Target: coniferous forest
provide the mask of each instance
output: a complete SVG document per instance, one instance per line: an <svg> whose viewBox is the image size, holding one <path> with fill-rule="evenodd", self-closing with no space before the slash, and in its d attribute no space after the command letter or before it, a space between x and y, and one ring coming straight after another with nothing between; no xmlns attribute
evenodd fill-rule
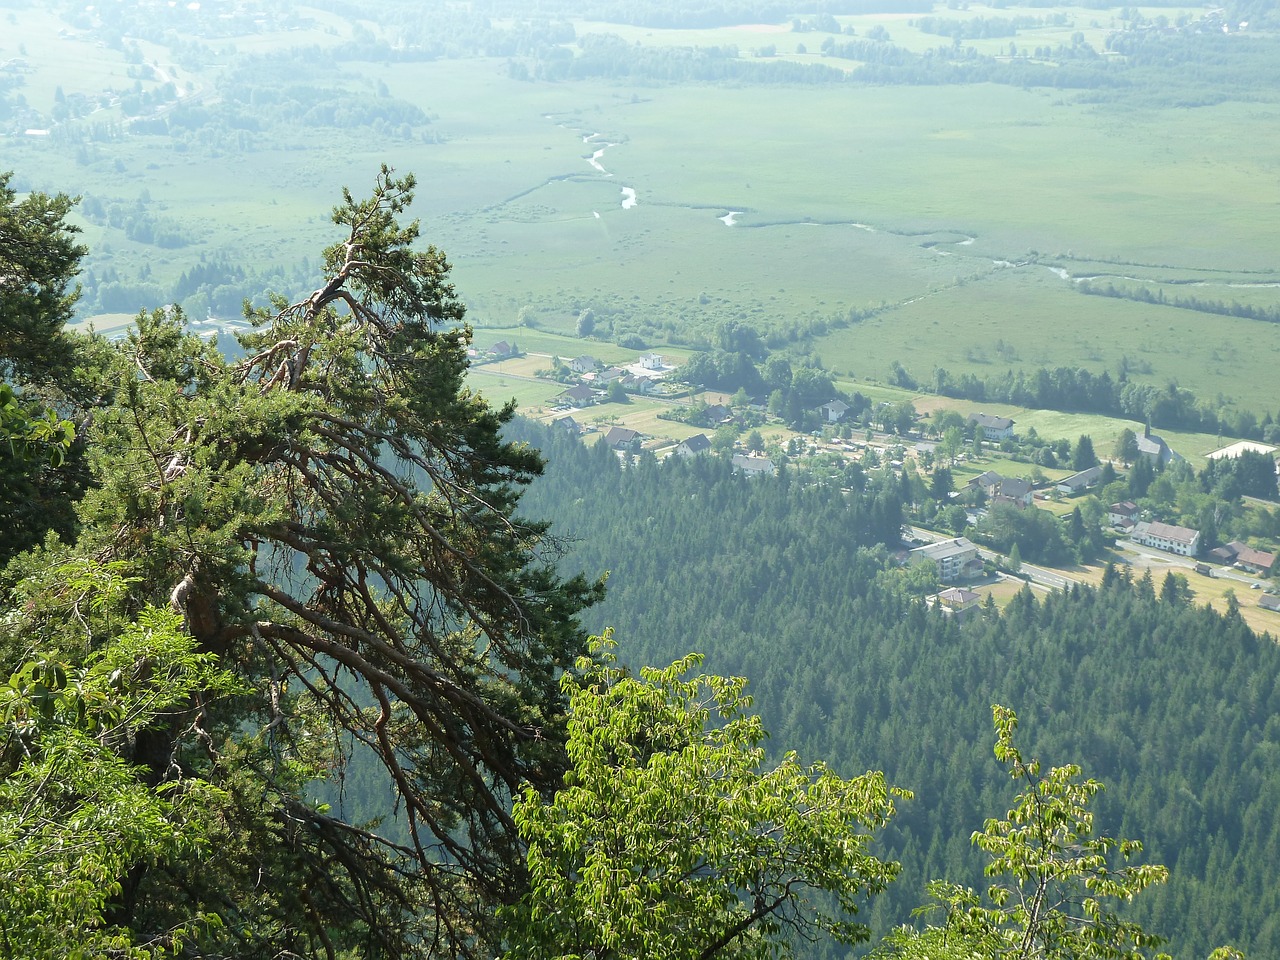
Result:
<svg viewBox="0 0 1280 960"><path fill-rule="evenodd" d="M612 452L522 424L516 434L542 447L550 465L525 502L569 540L568 569L609 570L607 598L588 614L591 624L617 624L627 661L663 664L688 649L704 652L712 672L746 676L775 743L834 763L846 775L873 768L914 793L885 832L885 855L903 861L902 876L871 908L879 928L903 921L924 898L924 883L939 876L980 886L982 862L969 835L1008 807L1008 783L990 752L989 705L1000 702L1017 708L1041 757L1075 761L1106 785L1097 802L1099 828L1144 839L1147 859L1170 867L1170 881L1135 900L1131 915L1168 940L1175 957L1197 957L1228 941L1259 957L1279 951L1280 832L1271 801L1280 785L1279 652L1272 637L1257 638L1236 616L1190 605L1164 585L1114 572L1101 587L1039 597L1025 590L1005 609L958 626L911 596L883 544L897 541L899 506L895 479L873 480L860 494L802 484L797 477L743 479L716 459L640 458L624 469Z"/></svg>

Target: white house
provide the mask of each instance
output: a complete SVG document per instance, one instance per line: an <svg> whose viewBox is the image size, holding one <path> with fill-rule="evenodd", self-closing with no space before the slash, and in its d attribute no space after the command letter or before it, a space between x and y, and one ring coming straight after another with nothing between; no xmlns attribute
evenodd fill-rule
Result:
<svg viewBox="0 0 1280 960"><path fill-rule="evenodd" d="M732 457L732 467L734 471L750 477L759 476L774 476L777 472L776 464L766 457L737 454Z"/></svg>
<svg viewBox="0 0 1280 960"><path fill-rule="evenodd" d="M1123 501L1111 504L1108 508L1108 520L1114 526L1133 526L1138 521L1140 514L1140 508L1133 501Z"/></svg>
<svg viewBox="0 0 1280 960"><path fill-rule="evenodd" d="M968 421L982 430L985 440L998 441L1013 437L1014 419L983 413L969 414Z"/></svg>
<svg viewBox="0 0 1280 960"><path fill-rule="evenodd" d="M708 452L712 449L711 441L701 432L685 439L676 446L674 453L679 456L687 458Z"/></svg>
<svg viewBox="0 0 1280 960"><path fill-rule="evenodd" d="M846 414L850 408L848 404L839 399L834 399L820 406L819 409L828 423L832 423L839 422Z"/></svg>
<svg viewBox="0 0 1280 960"><path fill-rule="evenodd" d="M1132 540L1141 544L1185 556L1195 556L1198 551L1200 532L1192 529L1156 521L1141 521L1136 523L1130 536Z"/></svg>
<svg viewBox="0 0 1280 960"><path fill-rule="evenodd" d="M978 553L978 547L966 538L960 537L913 548L909 553L911 559L930 559L937 565L940 580L945 583L974 578L982 573L983 565Z"/></svg>

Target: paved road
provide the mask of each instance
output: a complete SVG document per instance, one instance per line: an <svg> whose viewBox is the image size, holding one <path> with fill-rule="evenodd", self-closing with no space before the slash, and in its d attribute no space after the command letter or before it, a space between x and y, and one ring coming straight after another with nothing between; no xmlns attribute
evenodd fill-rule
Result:
<svg viewBox="0 0 1280 960"><path fill-rule="evenodd" d="M1121 560L1132 565L1136 562L1123 555L1128 553L1165 567L1176 567L1193 570L1199 561L1151 548L1129 541L1122 540L1117 542L1117 548L1121 553ZM1210 565L1212 570L1212 576L1217 579L1235 581L1251 589L1254 583L1260 582L1257 578L1225 566Z"/></svg>

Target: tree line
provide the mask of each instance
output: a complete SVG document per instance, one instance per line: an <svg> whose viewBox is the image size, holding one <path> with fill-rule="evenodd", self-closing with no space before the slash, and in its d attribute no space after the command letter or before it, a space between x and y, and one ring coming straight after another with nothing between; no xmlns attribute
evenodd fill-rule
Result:
<svg viewBox="0 0 1280 960"><path fill-rule="evenodd" d="M1108 282L1104 284L1093 281L1086 281L1076 285L1080 292L1091 295L1125 299L1137 302L1170 306L1200 312L1258 320L1274 323L1280 322L1280 307L1271 307L1186 296L1167 296L1161 287L1154 290L1144 286L1127 287Z"/></svg>
<svg viewBox="0 0 1280 960"><path fill-rule="evenodd" d="M1153 426L1271 441L1280 436L1280 428L1269 410L1260 419L1251 411L1220 407L1197 399L1192 392L1171 382L1162 387L1128 379L1126 367L1129 361L1122 357L1120 373L1115 378L1107 370L1096 374L1084 368L1039 368L1033 371L1011 370L985 378L972 373L953 375L943 367L936 370L931 384L918 384L944 396L978 401L1005 402L1021 406L1077 412L1090 412L1147 423Z"/></svg>

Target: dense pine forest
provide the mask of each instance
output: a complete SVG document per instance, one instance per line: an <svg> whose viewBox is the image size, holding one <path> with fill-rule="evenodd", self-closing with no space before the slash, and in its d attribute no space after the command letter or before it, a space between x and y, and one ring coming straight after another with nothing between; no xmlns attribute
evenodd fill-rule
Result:
<svg viewBox="0 0 1280 960"><path fill-rule="evenodd" d="M1073 760L1107 785L1098 802L1098 828L1145 839L1147 859L1170 867L1170 882L1135 901L1132 916L1166 938L1174 957L1203 957L1217 944L1231 942L1257 957L1280 951L1280 830L1269 799L1280 786L1279 652L1272 637L1257 637L1233 614L1187 604L1175 587L1114 571L1100 588L1040 597L1024 591L1004 610L961 625L927 610L889 559L885 543L896 542L900 509L894 478L873 479L860 494L805 484L801 475L745 479L719 459L639 458L624 467L612 452L521 423L515 434L542 447L550 466L526 497L525 508L550 519L567 542L566 569L610 570L607 599L588 614L591 625L616 627L625 662L664 664L691 649L705 653L712 672L745 675L775 743L832 762L844 774L883 769L889 782L914 791L884 835L885 855L903 860L903 875L871 908L878 932L907 918L929 880L940 876L981 886L981 861L969 835L1008 807L1008 784L991 754L989 720L992 702L1018 708L1037 752L1048 761Z"/></svg>

